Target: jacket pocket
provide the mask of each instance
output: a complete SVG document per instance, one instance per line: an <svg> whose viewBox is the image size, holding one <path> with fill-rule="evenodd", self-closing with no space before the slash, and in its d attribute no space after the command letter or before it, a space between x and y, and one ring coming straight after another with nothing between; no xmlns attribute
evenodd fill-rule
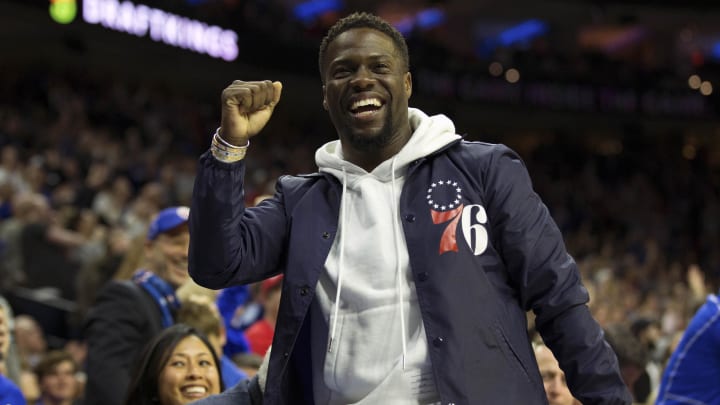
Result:
<svg viewBox="0 0 720 405"><path fill-rule="evenodd" d="M529 384L544 395L544 389L540 390L539 382L532 378L532 374L529 370L527 366L522 360L505 334L501 326L496 322L493 327L494 333L498 342L498 344L507 360L510 365L514 366L527 380Z"/></svg>

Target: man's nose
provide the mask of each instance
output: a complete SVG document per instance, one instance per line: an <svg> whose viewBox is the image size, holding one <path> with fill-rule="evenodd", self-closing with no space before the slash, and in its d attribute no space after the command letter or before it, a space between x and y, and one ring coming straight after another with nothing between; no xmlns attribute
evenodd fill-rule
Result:
<svg viewBox="0 0 720 405"><path fill-rule="evenodd" d="M351 84L354 88L358 88L362 89L373 85L375 80L373 73L367 68L362 66L358 68L353 78L352 79Z"/></svg>

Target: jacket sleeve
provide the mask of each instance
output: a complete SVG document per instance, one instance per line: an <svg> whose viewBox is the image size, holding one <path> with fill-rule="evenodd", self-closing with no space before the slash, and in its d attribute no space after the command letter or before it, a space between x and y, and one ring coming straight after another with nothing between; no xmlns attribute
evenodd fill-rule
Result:
<svg viewBox="0 0 720 405"><path fill-rule="evenodd" d="M218 161L207 151L200 159L193 191L189 222L190 236L189 259L189 272L194 281L207 288L218 289L239 284L246 284L264 279L277 274L283 257L288 225L279 185L274 197L263 201L259 206L248 209L245 208L243 181L245 170L245 161L229 164Z"/></svg>
<svg viewBox="0 0 720 405"><path fill-rule="evenodd" d="M493 152L489 165L485 172L486 196L493 238L510 274L511 279L519 294L519 300L525 311L533 310L536 316L536 326L544 341L557 358L565 374L572 394L584 404L631 404L631 397L621 377L616 356L604 339L602 329L592 316L586 304L589 300L588 292L582 283L576 263L566 250L562 236L547 208L533 189L527 169L518 155L505 146L498 145Z"/></svg>
<svg viewBox="0 0 720 405"><path fill-rule="evenodd" d="M89 405L119 405L123 403L130 380L131 369L153 330L149 322L149 314L143 312L155 310L143 307L144 301L138 300L138 295L121 283L111 281L100 293L85 322L84 334L88 345L86 369L87 377L85 396L85 403Z"/></svg>

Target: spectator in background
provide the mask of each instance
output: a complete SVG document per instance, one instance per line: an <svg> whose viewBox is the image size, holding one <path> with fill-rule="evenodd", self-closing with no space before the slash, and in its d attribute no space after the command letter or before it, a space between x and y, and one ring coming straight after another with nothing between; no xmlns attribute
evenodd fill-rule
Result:
<svg viewBox="0 0 720 405"><path fill-rule="evenodd" d="M82 391L81 383L77 378L79 367L70 353L63 351L55 350L47 353L34 369L40 389L40 398L32 405L75 405Z"/></svg>
<svg viewBox="0 0 720 405"><path fill-rule="evenodd" d="M690 404L720 404L720 300L716 294L709 294L704 304L699 309L691 320L677 346L673 352L663 374L656 404L661 405Z"/></svg>
<svg viewBox="0 0 720 405"><path fill-rule="evenodd" d="M28 401L33 401L40 397L40 390L34 368L46 354L48 350L48 345L45 332L39 322L34 317L24 314L15 317L15 336L20 362L20 374L19 385L25 397Z"/></svg>
<svg viewBox="0 0 720 405"><path fill-rule="evenodd" d="M5 405L25 405L26 401L20 389L11 379L6 376L6 361L10 346L10 342L11 338L10 333L9 322L5 312L5 307L0 304L0 404Z"/></svg>
<svg viewBox="0 0 720 405"><path fill-rule="evenodd" d="M80 263L73 258L71 254L72 250L78 248L87 241L81 234L67 229L57 221L54 210L50 207L46 198L40 194L33 194L33 208L21 233L20 243L22 254L22 259L24 274L24 285L30 288L51 288L58 291L58 295L67 300L74 300L76 296L75 285Z"/></svg>
<svg viewBox="0 0 720 405"><path fill-rule="evenodd" d="M36 194L28 192L18 192L10 197L10 210L11 216L0 222L0 240L2 248L0 250L0 288L9 290L25 281L26 275L24 271L23 260L22 241L21 243L22 232L25 227L34 217L38 203Z"/></svg>
<svg viewBox="0 0 720 405"><path fill-rule="evenodd" d="M226 342L225 329L218 310L215 303L211 300L204 296L196 295L192 295L182 299L182 305L178 311L177 318L177 322L189 325L205 335L215 351L219 356L223 382L224 386L228 388L234 386L239 382L249 377L228 357L223 354L223 348Z"/></svg>
<svg viewBox="0 0 720 405"><path fill-rule="evenodd" d="M176 289L189 279L187 271L187 253L189 238L187 223L189 212L188 207L170 207L158 213L151 224L146 236L143 267L136 271L131 280L109 282L99 294L87 317L84 332L88 347L86 370L87 378L85 401L86 405L119 405L124 397L130 380L130 367L137 358L143 346L164 328L172 325L179 302L175 294Z"/></svg>
<svg viewBox="0 0 720 405"><path fill-rule="evenodd" d="M660 378L665 361L663 358L663 352L667 349L665 344L661 341L662 335L659 322L653 319L647 318L638 318L630 324L630 329L633 335L640 343L648 354L646 367L644 372L637 380L633 388L633 395L640 403L650 403L653 397L657 392L660 382Z"/></svg>
<svg viewBox="0 0 720 405"><path fill-rule="evenodd" d="M125 399L124 405L184 405L223 391L223 386L218 358L211 344L203 334L191 327L183 324L177 324L164 330L153 339L146 344L139 362L135 365Z"/></svg>
<svg viewBox="0 0 720 405"><path fill-rule="evenodd" d="M605 327L605 338L617 357L622 377L625 384L633 395L633 404L646 404L635 397L635 387L637 383L644 374L647 365L648 357L647 352L642 344L632 333L627 325L623 324L615 324Z"/></svg>
<svg viewBox="0 0 720 405"><path fill-rule="evenodd" d="M43 328L36 319L29 315L23 314L15 316L15 338L22 367L31 369L34 368L45 355L48 349L48 345Z"/></svg>
<svg viewBox="0 0 720 405"><path fill-rule="evenodd" d="M224 353L231 358L238 354L248 352L250 349L245 332L248 327L261 318L262 314L262 306L254 300L251 291L251 286L242 285L225 288L219 291L216 301L224 323L227 333L228 341L224 349Z"/></svg>
<svg viewBox="0 0 720 405"><path fill-rule="evenodd" d="M543 384L549 405L580 405L579 401L574 398L567 385L564 374L552 352L545 344L540 344L535 347L535 354Z"/></svg>
<svg viewBox="0 0 720 405"><path fill-rule="evenodd" d="M249 326L245 332L251 351L259 356L264 357L273 340L274 332L277 320L282 288L283 275L278 275L262 281L260 288L259 301L263 308L263 317Z"/></svg>

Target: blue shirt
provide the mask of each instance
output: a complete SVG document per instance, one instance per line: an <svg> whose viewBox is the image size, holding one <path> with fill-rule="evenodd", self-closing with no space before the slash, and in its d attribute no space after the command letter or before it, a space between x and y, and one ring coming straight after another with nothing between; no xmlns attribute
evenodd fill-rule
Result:
<svg viewBox="0 0 720 405"><path fill-rule="evenodd" d="M720 301L718 296L710 294L703 305L692 318L679 343L672 355L664 372L656 404L661 405L684 404L720 404Z"/></svg>
<svg viewBox="0 0 720 405"><path fill-rule="evenodd" d="M223 383L226 390L234 386L238 383L243 380L248 379L248 376L231 360L227 357L223 355L220 359L221 370Z"/></svg>
<svg viewBox="0 0 720 405"><path fill-rule="evenodd" d="M4 376L0 374L0 405L26 405L26 402L20 390L11 380Z"/></svg>

